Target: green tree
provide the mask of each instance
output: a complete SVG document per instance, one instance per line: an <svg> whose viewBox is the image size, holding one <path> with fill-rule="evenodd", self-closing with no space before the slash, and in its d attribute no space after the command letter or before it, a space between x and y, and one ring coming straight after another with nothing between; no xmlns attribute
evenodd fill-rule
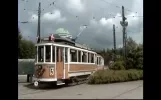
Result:
<svg viewBox="0 0 161 100"><path fill-rule="evenodd" d="M20 52L20 58L23 59L34 58L35 56L35 47L33 42L28 40L21 40L20 49L21 49Z"/></svg>
<svg viewBox="0 0 161 100"><path fill-rule="evenodd" d="M25 59L34 58L35 56L35 50L36 52L34 44L32 41L23 39L22 35L19 29L18 32L18 58L21 59Z"/></svg>
<svg viewBox="0 0 161 100"><path fill-rule="evenodd" d="M18 30L18 57L20 60L21 56L20 58L21 45L22 35L19 29Z"/></svg>
<svg viewBox="0 0 161 100"><path fill-rule="evenodd" d="M131 38L130 37L127 41L127 52L128 50L127 55L127 59L126 63L127 65L127 69L142 69L143 67L143 45L142 44L138 44Z"/></svg>
<svg viewBox="0 0 161 100"><path fill-rule="evenodd" d="M143 44L137 44L130 36L127 40L127 52L126 69L142 69L143 67ZM123 66L125 66L125 62L124 62L122 54L123 54L122 50L124 49L121 48L117 48L116 51L116 56L118 57L112 66L108 66L111 67L111 68L113 67L117 67L112 69L124 69ZM104 59L105 65L109 65L109 62L112 61L113 53L114 55L113 49L107 49L107 50L105 53L104 50L98 52L104 57Z"/></svg>

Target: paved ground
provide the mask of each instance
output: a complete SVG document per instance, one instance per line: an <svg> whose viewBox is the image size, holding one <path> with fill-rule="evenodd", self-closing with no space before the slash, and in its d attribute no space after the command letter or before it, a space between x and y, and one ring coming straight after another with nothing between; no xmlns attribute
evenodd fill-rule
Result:
<svg viewBox="0 0 161 100"><path fill-rule="evenodd" d="M83 84L74 86L64 87L66 86L60 87L53 87L49 89L33 89L31 85L28 84L30 83L18 83L19 90L18 97L20 99L57 99L143 99L143 81L134 81L132 82L116 83L112 84L98 85L91 85ZM24 76L23 81L25 81L25 77Z"/></svg>

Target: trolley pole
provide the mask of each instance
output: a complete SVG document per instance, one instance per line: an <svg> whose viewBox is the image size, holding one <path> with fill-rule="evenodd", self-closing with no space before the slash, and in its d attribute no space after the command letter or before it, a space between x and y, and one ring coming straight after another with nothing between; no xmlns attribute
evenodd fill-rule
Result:
<svg viewBox="0 0 161 100"><path fill-rule="evenodd" d="M37 34L37 42L38 44L41 40L40 29L40 23L41 9L41 2L39 2L38 11L38 21ZM27 74L27 82L31 82L32 80L33 74ZM40 55L41 57L41 52Z"/></svg>
<svg viewBox="0 0 161 100"><path fill-rule="evenodd" d="M120 23L123 28L122 32L123 30L123 55L125 63L126 63L126 40L127 40L126 27L128 26L128 22L125 20L128 18L125 17L124 10L124 6L122 6L122 21L120 21ZM126 64L125 65L126 67Z"/></svg>

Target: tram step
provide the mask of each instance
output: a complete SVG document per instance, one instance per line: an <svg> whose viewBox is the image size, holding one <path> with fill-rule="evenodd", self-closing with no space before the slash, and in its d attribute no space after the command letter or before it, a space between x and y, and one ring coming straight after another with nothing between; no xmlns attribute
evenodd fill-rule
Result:
<svg viewBox="0 0 161 100"><path fill-rule="evenodd" d="M64 85L66 83L57 83L57 85Z"/></svg>
<svg viewBox="0 0 161 100"><path fill-rule="evenodd" d="M57 85L61 85L65 84L62 80L58 80L57 83Z"/></svg>

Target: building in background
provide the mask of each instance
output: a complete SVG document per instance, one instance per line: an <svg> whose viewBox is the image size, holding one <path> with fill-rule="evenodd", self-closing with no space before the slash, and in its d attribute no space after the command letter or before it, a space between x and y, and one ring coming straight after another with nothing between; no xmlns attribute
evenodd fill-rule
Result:
<svg viewBox="0 0 161 100"><path fill-rule="evenodd" d="M59 35L61 37L72 39L72 36L69 32L69 31L63 28L59 28L57 29L55 34Z"/></svg>

